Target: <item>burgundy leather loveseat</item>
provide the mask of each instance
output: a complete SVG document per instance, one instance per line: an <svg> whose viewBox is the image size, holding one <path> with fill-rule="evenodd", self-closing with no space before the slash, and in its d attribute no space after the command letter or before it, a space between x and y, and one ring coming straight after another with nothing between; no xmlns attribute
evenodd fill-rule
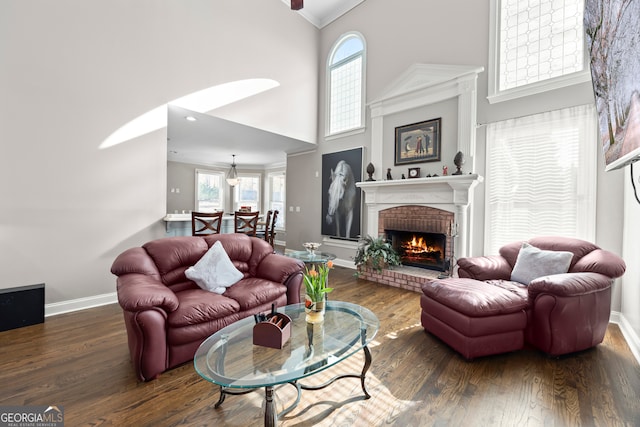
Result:
<svg viewBox="0 0 640 427"><path fill-rule="evenodd" d="M421 305L421 321L424 328L444 341L467 359L522 349L526 343L552 356L556 356L584 350L602 342L609 321L611 301L611 287L613 280L625 272L625 263L620 257L584 240L558 237L538 237L528 241L529 246L544 251L566 251L568 267L567 273L545 275L539 278L535 273L529 283L517 282L512 275L524 242L515 242L501 247L500 255L463 258L458 261L458 277L432 281L422 286ZM531 267L535 269L541 263L535 262Z"/></svg>
<svg viewBox="0 0 640 427"><path fill-rule="evenodd" d="M304 264L300 261L273 252L273 248L264 240L242 234L220 234L203 237L172 237L155 240L138 247L129 249L117 257L110 271L117 276L117 288L118 300L123 310L131 359L139 379L144 381L153 379L166 370L191 360L202 341L218 330L238 320L256 313L271 310L271 305L282 306L300 302L300 289ZM185 270L198 262L216 241L220 241L231 261L244 277L220 294L202 289L185 276Z"/></svg>

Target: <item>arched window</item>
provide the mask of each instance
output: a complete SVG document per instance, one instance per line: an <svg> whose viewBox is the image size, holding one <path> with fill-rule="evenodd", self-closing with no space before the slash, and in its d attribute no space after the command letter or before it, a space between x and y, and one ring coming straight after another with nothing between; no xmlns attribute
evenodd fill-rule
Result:
<svg viewBox="0 0 640 427"><path fill-rule="evenodd" d="M333 135L363 128L364 119L365 47L364 39L360 33L351 32L340 37L333 47L329 56L327 66L328 91L327 114L327 135Z"/></svg>

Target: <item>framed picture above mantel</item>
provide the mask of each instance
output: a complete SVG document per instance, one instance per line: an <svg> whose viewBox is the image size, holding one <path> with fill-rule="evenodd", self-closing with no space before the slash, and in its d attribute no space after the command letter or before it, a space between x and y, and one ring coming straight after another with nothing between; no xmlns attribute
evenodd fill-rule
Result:
<svg viewBox="0 0 640 427"><path fill-rule="evenodd" d="M437 161L441 161L441 118L437 118L417 123L401 126L395 128L395 166L399 165L419 163Z"/></svg>

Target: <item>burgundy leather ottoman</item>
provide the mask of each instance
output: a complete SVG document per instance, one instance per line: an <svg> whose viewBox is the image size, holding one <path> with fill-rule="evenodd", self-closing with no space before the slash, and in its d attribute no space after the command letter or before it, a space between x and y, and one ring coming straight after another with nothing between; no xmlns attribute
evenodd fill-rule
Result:
<svg viewBox="0 0 640 427"><path fill-rule="evenodd" d="M520 287L513 282L498 280L487 282L464 278L447 278L426 283L422 285L421 307L422 311L421 318L422 325L426 330L439 338L461 354L466 359L518 350L524 348L524 332L527 322L528 297L526 287Z"/></svg>

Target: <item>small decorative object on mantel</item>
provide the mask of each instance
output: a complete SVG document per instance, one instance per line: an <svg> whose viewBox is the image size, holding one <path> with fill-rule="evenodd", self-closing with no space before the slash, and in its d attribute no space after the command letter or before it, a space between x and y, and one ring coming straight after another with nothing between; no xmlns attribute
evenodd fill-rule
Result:
<svg viewBox="0 0 640 427"><path fill-rule="evenodd" d="M391 168L387 168L387 172L386 176L387 180L393 180L391 173Z"/></svg>
<svg viewBox="0 0 640 427"><path fill-rule="evenodd" d="M406 179L406 177L404 173L401 174L401 179Z"/></svg>
<svg viewBox="0 0 640 427"><path fill-rule="evenodd" d="M463 153L460 150L455 156L453 161L457 168L457 170L456 171L451 174L453 175L461 175L462 173L462 166L465 162Z"/></svg>
<svg viewBox="0 0 640 427"><path fill-rule="evenodd" d="M419 178L420 176L420 169L419 167L417 168L409 168L408 170L408 174L409 178Z"/></svg>
<svg viewBox="0 0 640 427"><path fill-rule="evenodd" d="M447 176L448 174L448 168L445 164L443 167L443 176Z"/></svg>
<svg viewBox="0 0 640 427"><path fill-rule="evenodd" d="M366 169L367 175L368 173L368 179L365 181L374 181L376 180L372 178L373 173L375 172L375 168L373 164L371 162L367 165Z"/></svg>

